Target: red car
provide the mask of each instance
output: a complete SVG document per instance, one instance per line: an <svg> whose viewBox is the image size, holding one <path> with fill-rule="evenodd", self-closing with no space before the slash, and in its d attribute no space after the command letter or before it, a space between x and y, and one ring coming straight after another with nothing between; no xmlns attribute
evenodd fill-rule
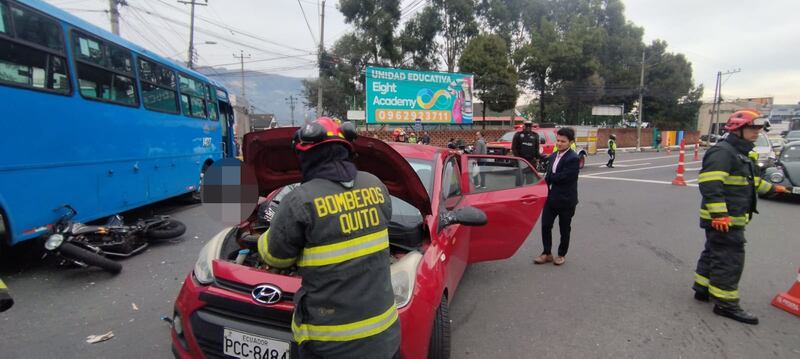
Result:
<svg viewBox="0 0 800 359"><path fill-rule="evenodd" d="M511 151L511 147L514 135L522 130L521 125L513 131L507 132L496 141L487 143L487 154L508 155ZM540 153L545 154L549 154L553 153L555 145L557 128L533 128L533 131L539 135L540 139ZM585 150L579 146L577 151L580 159L580 168L584 167L585 161L588 154Z"/></svg>
<svg viewBox="0 0 800 359"><path fill-rule="evenodd" d="M388 144L376 139L360 137L354 142L358 155L355 161L359 169L375 174L384 182L392 195L393 214L389 226L392 282L402 330L401 354L405 358L447 358L450 352L450 324L448 308L467 265L472 263L509 258L519 249L537 221L547 196L547 186L524 160L515 157L467 155L436 147L396 143ZM245 135L244 156L245 164L254 166L260 193L267 196L268 210L257 209L249 219L235 227L223 229L202 249L193 272L187 276L176 301L172 331L173 353L180 358L217 357L264 358L289 358L293 294L301 287L301 278L291 270L280 271L267 268L254 251L256 238L267 229L271 214L290 186L301 181L299 166L290 144L295 128L279 128ZM250 249L250 254L240 254L243 249Z"/></svg>

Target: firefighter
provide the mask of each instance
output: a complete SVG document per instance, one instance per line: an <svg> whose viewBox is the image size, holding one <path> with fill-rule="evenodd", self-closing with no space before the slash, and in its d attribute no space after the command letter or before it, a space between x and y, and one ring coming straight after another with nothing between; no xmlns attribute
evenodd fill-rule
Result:
<svg viewBox="0 0 800 359"><path fill-rule="evenodd" d="M393 131L392 136L392 140L395 142L407 142L406 134L404 130L400 128L397 128Z"/></svg>
<svg viewBox="0 0 800 359"><path fill-rule="evenodd" d="M613 163L615 159L616 155L617 144L616 143L616 137L613 133L609 135L608 146L608 150L609 160L606 165L607 167L612 168L613 168Z"/></svg>
<svg viewBox="0 0 800 359"><path fill-rule="evenodd" d="M12 307L14 303L13 299L10 294L7 287L4 282L0 278L0 312L5 311Z"/></svg>
<svg viewBox="0 0 800 359"><path fill-rule="evenodd" d="M745 253L745 241L744 230L754 213L758 213L756 205L757 193L762 194L785 193L789 191L785 187L771 184L760 178L755 163L748 156L754 145L764 124L764 118L757 110L745 109L736 112L729 118L725 127L729 134L726 139L711 147L704 156L698 182L702 198L700 213L700 226L705 230L706 238L705 246L698 261L693 288L695 292L695 299L702 301L713 299L715 314L749 324L758 324L758 318L740 307L738 285L743 269Z"/></svg>
<svg viewBox="0 0 800 359"><path fill-rule="evenodd" d="M353 163L355 130L349 122L339 126L329 119L322 117L298 130L292 143L298 155L303 178L302 183L284 198L267 231L258 239L258 251L265 264L275 268L288 268L296 266L302 279L301 289L294 296L295 308L292 324L294 342L301 358L392 358L399 351L400 327L391 283L388 226L392 211L390 195L384 184L373 174L358 171Z"/></svg>
<svg viewBox="0 0 800 359"><path fill-rule="evenodd" d="M538 133L532 131L533 122L529 120L524 121L524 122L522 131L515 134L512 141L512 151L514 156L520 157L525 159L535 168L540 157L540 142Z"/></svg>

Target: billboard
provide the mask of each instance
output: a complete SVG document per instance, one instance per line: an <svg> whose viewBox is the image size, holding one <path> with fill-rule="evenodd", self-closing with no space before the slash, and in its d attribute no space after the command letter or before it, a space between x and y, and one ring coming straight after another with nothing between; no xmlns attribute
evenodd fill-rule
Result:
<svg viewBox="0 0 800 359"><path fill-rule="evenodd" d="M472 124L473 75L467 74L409 70L392 68L366 67L366 118L368 124L399 124L403 123L414 124L418 118L423 124Z"/></svg>

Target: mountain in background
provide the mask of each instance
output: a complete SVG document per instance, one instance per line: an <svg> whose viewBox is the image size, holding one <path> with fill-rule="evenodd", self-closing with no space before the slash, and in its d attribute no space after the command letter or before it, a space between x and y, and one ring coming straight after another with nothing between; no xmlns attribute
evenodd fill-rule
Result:
<svg viewBox="0 0 800 359"><path fill-rule="evenodd" d="M286 98L292 95L296 98L294 118L297 125L304 120L305 107L301 98L303 78L298 78L254 71L245 71L246 96L251 105L255 107L254 112L259 114L266 113L273 113L277 118L280 125L291 125L291 110ZM237 69L199 67L195 70L223 83L231 94L241 97L241 78ZM312 112L308 113L313 116Z"/></svg>

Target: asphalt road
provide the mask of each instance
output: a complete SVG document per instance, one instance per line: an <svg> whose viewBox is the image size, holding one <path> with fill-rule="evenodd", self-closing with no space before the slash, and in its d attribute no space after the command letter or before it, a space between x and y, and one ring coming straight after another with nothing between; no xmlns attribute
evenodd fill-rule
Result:
<svg viewBox="0 0 800 359"><path fill-rule="evenodd" d="M533 265L531 259L541 251L538 224L521 250L509 260L474 265L468 269L451 305L453 358L576 358L580 357L717 358L800 358L800 319L769 305L774 294L787 290L796 278L800 251L800 221L796 221L800 203L781 201L759 201L760 214L748 228L747 262L740 289L745 307L761 316L760 326L747 326L713 315L710 304L696 302L691 296L694 264L703 244L703 232L697 227L698 188L671 186L678 155L661 153L619 154L616 169L601 168L605 155L591 156L579 182L580 202L573 224L572 244L565 266ZM203 242L222 228L199 206L180 206L168 202L153 207L156 211L169 213L186 223L189 230L180 240L151 246L145 253L123 261L125 269L115 277L95 269L64 269L47 260L18 265L4 262L0 274L10 287L17 302L11 310L0 315L0 358L171 358L168 325L159 318L169 315L183 279L192 268ZM88 344L85 337L113 331L115 337L107 342ZM686 180L696 180L698 164L688 160Z"/></svg>

